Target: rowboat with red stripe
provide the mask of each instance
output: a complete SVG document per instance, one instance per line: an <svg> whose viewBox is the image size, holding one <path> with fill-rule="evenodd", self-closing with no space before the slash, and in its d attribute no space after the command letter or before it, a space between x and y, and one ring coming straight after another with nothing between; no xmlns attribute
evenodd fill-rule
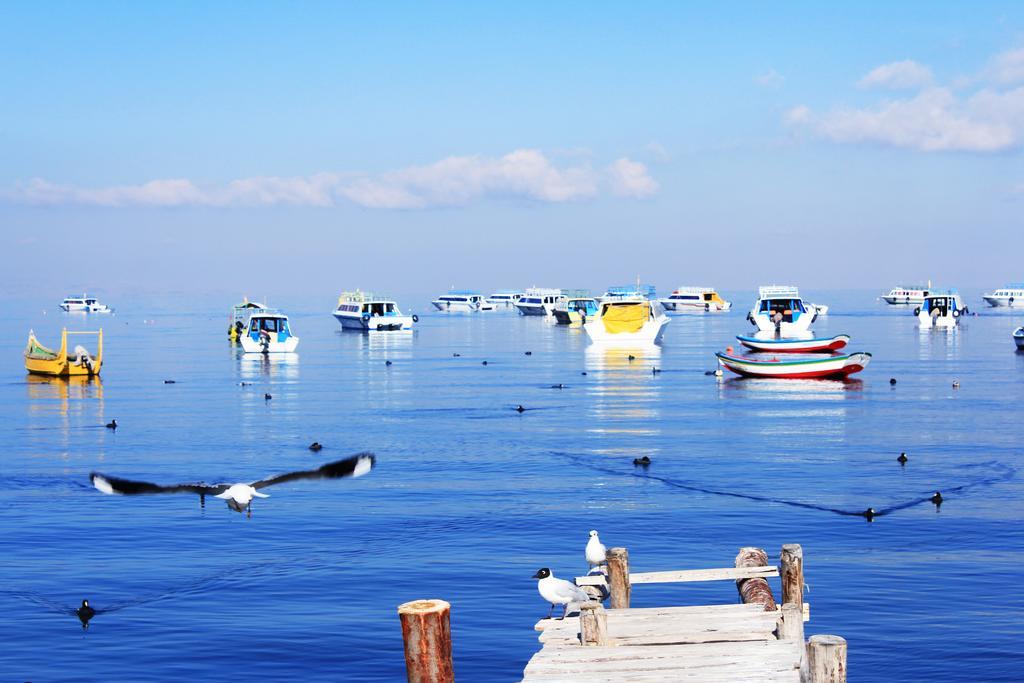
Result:
<svg viewBox="0 0 1024 683"><path fill-rule="evenodd" d="M737 335L736 339L744 346L756 351L786 353L817 353L838 351L846 346L851 338L847 335L839 335L829 338L813 338L803 339L750 336Z"/></svg>
<svg viewBox="0 0 1024 683"><path fill-rule="evenodd" d="M721 366L743 377L794 379L840 379L861 371L867 366L871 358L871 353L858 352L844 355L836 355L823 358L780 360L776 359L762 360L736 356L724 353L715 353Z"/></svg>

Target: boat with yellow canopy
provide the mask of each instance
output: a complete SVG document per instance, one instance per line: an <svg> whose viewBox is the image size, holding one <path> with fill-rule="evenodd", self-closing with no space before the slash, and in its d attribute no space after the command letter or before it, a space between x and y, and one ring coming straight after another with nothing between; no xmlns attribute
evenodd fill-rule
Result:
<svg viewBox="0 0 1024 683"><path fill-rule="evenodd" d="M54 351L44 346L36 339L34 332L30 330L28 341L24 354L26 371L33 374L51 376L92 376L99 375L102 363L103 349L103 335L102 328L98 331L77 331L69 332L65 327L62 331L60 350ZM83 345L75 345L70 356L68 352L68 336L95 335L97 339L96 354L94 358Z"/></svg>
<svg viewBox="0 0 1024 683"><path fill-rule="evenodd" d="M635 288L613 288L600 300L597 315L588 317L583 327L593 343L598 344L633 345L647 346L659 343L669 319L660 303L653 296L653 289L648 290L639 286Z"/></svg>

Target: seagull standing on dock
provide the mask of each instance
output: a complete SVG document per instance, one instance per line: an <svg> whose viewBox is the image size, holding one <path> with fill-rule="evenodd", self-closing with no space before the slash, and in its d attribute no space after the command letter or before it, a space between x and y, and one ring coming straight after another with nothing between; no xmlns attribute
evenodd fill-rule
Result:
<svg viewBox="0 0 1024 683"><path fill-rule="evenodd" d="M273 485L303 479L335 479L361 476L370 472L375 463L375 456L369 453L362 453L349 458L326 464L317 469L293 472L249 483L221 484L208 485L204 483L163 486L147 482L110 477L94 472L90 474L90 479L96 489L107 494L130 495L189 492L199 494L201 506L205 505L205 496L209 495L226 500L228 507L238 512L247 511L251 516L251 503L254 498L265 498L269 495L258 490Z"/></svg>
<svg viewBox="0 0 1024 683"><path fill-rule="evenodd" d="M585 556L589 567L599 566L605 563L607 551L606 546L600 541L598 533L595 529L589 532L589 539L585 549Z"/></svg>
<svg viewBox="0 0 1024 683"><path fill-rule="evenodd" d="M565 605L565 610L561 618L564 619L572 605L588 602L591 598L583 589L568 581L554 577L549 568L542 568L532 577L538 580L538 591L542 597L550 603L551 607L547 618L551 618L555 605Z"/></svg>

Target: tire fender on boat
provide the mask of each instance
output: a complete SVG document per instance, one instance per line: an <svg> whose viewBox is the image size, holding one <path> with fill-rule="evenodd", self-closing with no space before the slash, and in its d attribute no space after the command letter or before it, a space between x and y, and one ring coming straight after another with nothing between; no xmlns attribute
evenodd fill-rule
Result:
<svg viewBox="0 0 1024 683"><path fill-rule="evenodd" d="M412 321L416 324L419 320L418 315L414 314L411 317Z"/></svg>
<svg viewBox="0 0 1024 683"><path fill-rule="evenodd" d="M914 311L913 311L915 316L918 316L921 312L921 307L915 307Z"/></svg>

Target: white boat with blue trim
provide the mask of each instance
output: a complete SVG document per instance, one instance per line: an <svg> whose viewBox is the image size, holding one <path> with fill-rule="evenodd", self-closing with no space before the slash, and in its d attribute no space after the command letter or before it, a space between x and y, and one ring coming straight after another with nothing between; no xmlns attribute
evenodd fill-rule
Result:
<svg viewBox="0 0 1024 683"><path fill-rule="evenodd" d="M276 353L290 353L295 351L300 339L292 333L287 315L273 309L256 309L250 316L244 333L239 340L245 353L271 354Z"/></svg>
<svg viewBox="0 0 1024 683"><path fill-rule="evenodd" d="M988 294L984 294L983 298L990 307L1020 307L1024 306L1024 283L1011 283Z"/></svg>
<svg viewBox="0 0 1024 683"><path fill-rule="evenodd" d="M111 313L112 309L100 302L94 297L83 294L79 296L75 295L68 296L60 303L60 308L66 312L105 313Z"/></svg>
<svg viewBox="0 0 1024 683"><path fill-rule="evenodd" d="M521 290L516 290L506 289L496 291L486 298L486 302L490 304L496 309L514 309L517 302L521 299L524 294Z"/></svg>
<svg viewBox="0 0 1024 683"><path fill-rule="evenodd" d="M680 314L690 312L722 312L730 310L731 302L724 300L713 287L692 287L680 286L672 294L659 300L667 314Z"/></svg>
<svg viewBox="0 0 1024 683"><path fill-rule="evenodd" d="M440 312L451 313L473 313L494 310L494 306L486 301L480 292L469 290L460 290L452 289L447 294L443 295L432 301L432 305Z"/></svg>
<svg viewBox="0 0 1024 683"><path fill-rule="evenodd" d="M413 324L418 321L417 315L403 315L395 301L385 296L357 290L353 292L344 292L339 296L338 305L333 314L344 329L373 332L412 332Z"/></svg>
<svg viewBox="0 0 1024 683"><path fill-rule="evenodd" d="M523 316L552 316L555 307L566 299L561 289L531 287L525 293L514 305Z"/></svg>
<svg viewBox="0 0 1024 683"><path fill-rule="evenodd" d="M746 318L762 332L773 333L780 337L802 337L809 333L810 327L817 317L817 311L813 304L804 304L797 287L772 285L759 287L758 298Z"/></svg>
<svg viewBox="0 0 1024 683"><path fill-rule="evenodd" d="M914 309L914 314L918 318L920 329L940 328L952 329L958 325L962 316L966 315L970 312L963 304L962 300L956 290L951 289L940 291L934 291L926 296L922 305Z"/></svg>

